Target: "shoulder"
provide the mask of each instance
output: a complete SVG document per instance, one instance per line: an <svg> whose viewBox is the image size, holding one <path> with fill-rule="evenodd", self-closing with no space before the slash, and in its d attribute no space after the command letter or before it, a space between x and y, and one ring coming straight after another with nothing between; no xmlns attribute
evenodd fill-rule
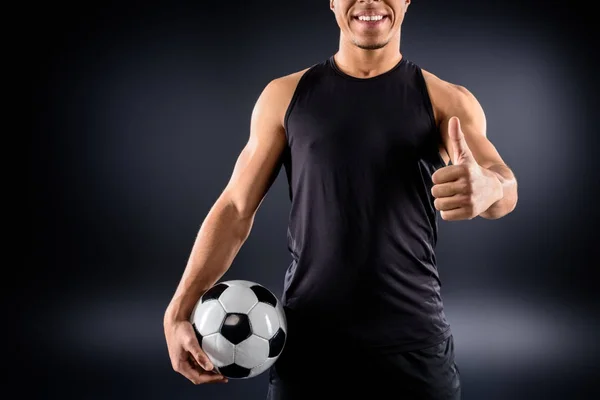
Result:
<svg viewBox="0 0 600 400"><path fill-rule="evenodd" d="M310 67L304 69L282 76L275 78L268 83L265 88L263 92L268 92L274 95L285 97L291 97L296 89L299 82L305 74L305 73L312 68Z"/></svg>
<svg viewBox="0 0 600 400"><path fill-rule="evenodd" d="M483 113L480 103L472 92L464 86L443 80L434 74L426 70L422 70L423 75L437 119L441 121L448 119L454 115L458 115L466 113L475 115Z"/></svg>
<svg viewBox="0 0 600 400"><path fill-rule="evenodd" d="M440 78L436 75L426 70L422 69L423 76L430 92L441 102L444 104L457 102L462 103L467 103L477 101L477 100L471 91L464 86L447 81Z"/></svg>
<svg viewBox="0 0 600 400"><path fill-rule="evenodd" d="M448 122L451 118L455 116L459 118L462 126L469 130L485 136L487 127L486 117L483 108L473 93L464 86L452 83L444 80L427 71L423 71L423 75L427 86L437 123L441 130L442 136L446 137L446 130Z"/></svg>
<svg viewBox="0 0 600 400"><path fill-rule="evenodd" d="M276 117L283 124L284 118L288 107L293 97L299 82L304 75L312 67L308 67L301 70L282 76L273 79L266 84L255 105L253 114L262 114L266 112Z"/></svg>

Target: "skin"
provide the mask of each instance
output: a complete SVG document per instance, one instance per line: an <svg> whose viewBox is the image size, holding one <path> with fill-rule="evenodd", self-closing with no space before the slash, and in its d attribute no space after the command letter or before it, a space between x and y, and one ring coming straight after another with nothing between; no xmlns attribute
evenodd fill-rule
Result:
<svg viewBox="0 0 600 400"><path fill-rule="evenodd" d="M281 167L281 157L287 145L284 128L284 116L298 82L305 70L275 79L266 86L256 102L252 114L248 141L238 157L228 183L208 213L200 228L183 274L164 316L163 324L170 359L174 369L195 384L228 382L225 378L214 372L210 361L199 345L189 320L193 308L201 295L218 281L228 269L250 233L256 213ZM517 202L517 183L514 175L487 137L485 113L477 100L466 88L444 81L427 71L423 71L440 134L440 153L447 165L434 172L432 192L435 206L443 219L448 221L469 220L478 216L487 219L498 219L513 211ZM362 1L352 0L331 0L330 7L340 28L339 49L334 58L339 68L349 75L359 78L368 78L388 71L402 59L400 48L401 25L411 0ZM386 15L379 23L367 27L355 17L361 13Z"/></svg>
<svg viewBox="0 0 600 400"><path fill-rule="evenodd" d="M221 375L212 372L213 368L208 358L199 345L189 320L193 308L201 295L218 281L227 270L250 233L256 213L261 203L272 184L281 166L281 156L287 144L283 124L284 115L298 81L305 70L294 74L276 79L269 83L258 98L252 113L249 139L238 157L229 182L210 210L199 230L181 280L164 316L164 328L169 354L173 368L195 384L227 382Z"/></svg>

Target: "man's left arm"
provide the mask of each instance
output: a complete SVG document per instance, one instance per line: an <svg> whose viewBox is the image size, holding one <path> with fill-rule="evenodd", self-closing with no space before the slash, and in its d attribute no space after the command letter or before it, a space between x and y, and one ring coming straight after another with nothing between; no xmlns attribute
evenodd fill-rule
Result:
<svg viewBox="0 0 600 400"><path fill-rule="evenodd" d="M471 219L477 216L488 219L498 219L513 211L516 206L518 197L517 181L513 172L505 163L495 147L487 137L485 114L479 102L469 91L462 87L452 86L453 91L447 104L441 124L442 137L451 158L452 165L441 168L433 176L432 194L436 198L435 205L445 220L458 220Z"/></svg>

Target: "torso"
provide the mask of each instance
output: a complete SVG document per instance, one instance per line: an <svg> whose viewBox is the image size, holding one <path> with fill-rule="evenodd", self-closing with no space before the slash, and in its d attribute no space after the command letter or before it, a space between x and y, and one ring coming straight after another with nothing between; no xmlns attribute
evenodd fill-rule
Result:
<svg viewBox="0 0 600 400"><path fill-rule="evenodd" d="M408 60L402 60L393 70L369 79L352 78L339 70L332 58L325 62L286 77L290 105L282 119L288 145L284 160L292 204L288 234L288 243L293 260L286 274L284 302L292 315L306 323L324 323L334 321L341 334L346 334L366 346L402 349L434 342L450 334L439 291L440 285L434 251L437 235L437 216L430 193L432 172L448 162L445 141L438 128L445 115L443 94L444 84Z"/></svg>

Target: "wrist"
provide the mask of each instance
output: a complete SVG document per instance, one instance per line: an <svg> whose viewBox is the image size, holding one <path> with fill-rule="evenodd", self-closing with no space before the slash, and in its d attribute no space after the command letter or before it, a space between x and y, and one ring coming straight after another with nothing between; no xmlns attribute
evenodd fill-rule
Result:
<svg viewBox="0 0 600 400"><path fill-rule="evenodd" d="M171 324L176 322L185 321L189 320L190 316L191 316L192 308L183 304L179 302L171 302L168 306L165 312L164 317L164 324Z"/></svg>
<svg viewBox="0 0 600 400"><path fill-rule="evenodd" d="M494 195L494 203L501 200L504 196L503 184L498 175L499 174L493 173L492 181Z"/></svg>

